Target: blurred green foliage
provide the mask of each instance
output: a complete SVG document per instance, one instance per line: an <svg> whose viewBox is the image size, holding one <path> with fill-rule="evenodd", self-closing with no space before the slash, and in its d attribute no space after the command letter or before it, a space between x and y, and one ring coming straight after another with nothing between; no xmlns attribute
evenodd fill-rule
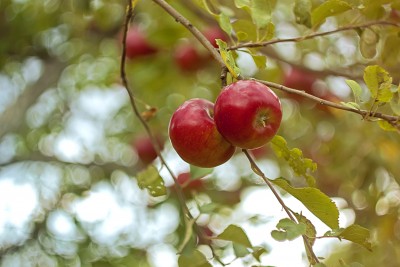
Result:
<svg viewBox="0 0 400 267"><path fill-rule="evenodd" d="M195 217L199 216L199 226L211 228L212 233L208 241L217 247L212 253L202 247L194 232L185 230L185 217L179 210L178 200L171 187L172 181L157 159L150 171L158 185L166 185L150 195L144 188L149 181L136 181L145 179L132 141L145 131L132 111L127 93L120 80L121 42L127 2L118 0L1 0L0 5L0 165L0 189L5 195L10 185L22 187L20 198L33 199L37 205L17 224L6 218L0 223L0 266L9 266L57 266L161 266L153 256L162 244L173 256L186 238L187 244L181 257L174 258L175 265L190 266L192 258L199 259L200 266L219 266L217 260L203 254L208 252L223 259L230 255L247 266L265 263L269 251L268 244L252 244L247 238L245 231L235 225L231 216L240 205L247 189L263 186L239 152L225 168L201 171L205 185L202 193L195 190L184 192L192 198L187 202ZM228 45L294 37L380 20L397 24L390 26L381 24L295 42L279 43L269 46L225 51L240 69L241 75L283 84L290 67L309 71L317 78L311 93L339 103L354 102L358 108L399 116L400 13L398 1L337 0L257 1L235 0L183 1L168 1L202 31L219 23L222 29L231 30ZM370 244L347 232L345 237L341 236L346 229L331 235L359 243L334 243L335 247L323 262L328 266L398 266L400 244L400 137L396 128L374 119L325 106L275 89L282 102L284 117L279 133L286 141L279 157L270 153L277 143L267 144L256 158L261 167L278 167L277 177L286 177L285 186L295 192L314 190L345 201L339 210L349 209L355 214L352 223L370 229L372 252L359 246ZM168 122L175 109L187 99L198 97L214 101L221 87L221 69L211 58L197 71L182 71L174 61L174 52L181 43L190 43L208 59L208 53L192 35L157 5L149 1L138 1L132 23L138 26L159 50L156 54L126 61L127 78L141 113L152 112L147 125L167 141L163 153L173 164L177 172L189 171L189 167L180 162L168 142ZM296 237L305 232L316 236L313 224L298 210L294 210L301 224L279 226L287 236L294 227ZM239 213L242 220L256 225L264 223L262 218ZM98 202L100 209L81 212L80 208L91 201ZM15 208L15 202L4 202L0 207ZM106 235L115 224L114 235ZM327 212L320 206L316 213ZM100 191L107 195L96 199ZM106 219L119 218L115 223Z"/></svg>

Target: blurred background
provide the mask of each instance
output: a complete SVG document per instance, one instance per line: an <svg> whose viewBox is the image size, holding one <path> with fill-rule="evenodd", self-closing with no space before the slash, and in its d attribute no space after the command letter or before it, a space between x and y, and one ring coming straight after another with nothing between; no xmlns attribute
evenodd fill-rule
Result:
<svg viewBox="0 0 400 267"><path fill-rule="evenodd" d="M133 114L126 89L121 85L120 72L122 31L127 1L108 0L0 0L0 266L177 266L177 249L185 235L182 215L170 175L156 157L142 125ZM168 126L171 115L185 100L196 97L214 101L220 90L220 69L191 34L155 4L149 1L140 1L135 10L135 15L127 39L127 76L139 109L159 141L166 160L181 181L190 211L210 236L218 235L230 224L240 225L246 231L252 244L266 249L257 265L253 257L240 256L228 242L213 241L223 262L232 266L307 266L302 240L277 242L270 235L279 220L286 217L280 205L258 177L252 171L246 158L239 150L230 161L216 168L207 170L195 168L182 161L172 148L168 138ZM334 200L340 211L340 227L356 223L370 229L373 246L372 252L349 242L332 239L318 239L314 247L317 255L325 258L326 266L397 266L400 262L400 167L400 138L397 132L383 130L375 123L364 120L358 115L325 107L300 97L276 91L281 99L284 117L279 133L287 139L289 147L299 147L305 156L314 160L319 165L315 174L318 188ZM242 49L234 54L243 75L287 85L334 102L353 101L353 95L345 79L362 80L364 66L378 64L389 72L395 85L399 83L399 28L377 28L372 31L347 31L299 42L280 43L261 49ZM258 40L246 10L238 9L232 1L209 1L211 10L226 13L232 20L234 32L229 36L221 31L216 20L199 1L174 1L173 5L210 39L220 38L231 44ZM400 21L395 1L376 1L376 7L367 1L348 1L356 6L363 3L366 7L329 18L318 31L324 31L377 19L396 22ZM293 11L293 0L276 2L272 15L276 38L298 37L311 32ZM303 186L286 162L278 158L268 145L251 152L256 161L269 178L284 177ZM151 164L159 171L166 188L166 195L153 196L138 183L137 174ZM319 237L329 229L290 196L284 196L285 203L293 210L307 216L315 224ZM209 246L192 237L189 245L198 247L209 259L213 255ZM369 92L363 87L361 98L368 110ZM397 98L391 108L382 107L382 112L395 110ZM222 266L216 260L211 259L212 266ZM322 1L309 1L315 6Z"/></svg>

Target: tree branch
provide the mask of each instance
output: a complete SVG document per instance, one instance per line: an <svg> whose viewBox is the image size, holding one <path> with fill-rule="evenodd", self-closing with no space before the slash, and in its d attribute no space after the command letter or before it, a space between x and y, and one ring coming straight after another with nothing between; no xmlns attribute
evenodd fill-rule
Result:
<svg viewBox="0 0 400 267"><path fill-rule="evenodd" d="M195 26L191 24L192 23L188 20L176 10L166 2L163 0L152 0L161 7L174 18L175 18L176 21L180 23L188 29L210 53L215 60L219 63L221 67L225 67L225 64L217 50Z"/></svg>
<svg viewBox="0 0 400 267"><path fill-rule="evenodd" d="M235 50L241 48L246 48L263 47L274 44L278 43L291 42L298 42L323 36L345 31L363 28L367 28L376 25L389 26L400 27L400 25L396 23L388 21L374 21L366 23L357 25L352 25L341 27L331 31L321 32L317 33L313 33L308 35L284 39L276 39L264 42L258 43L249 42L229 47L228 50Z"/></svg>
<svg viewBox="0 0 400 267"><path fill-rule="evenodd" d="M130 22L133 16L133 10L132 1L128 0L128 7L125 20L123 33L122 46L122 52L120 68L120 75L124 86L127 91L130 100L131 106L136 117L137 117L147 133L152 143L159 158L162 163L166 168L172 177L174 181L174 185L176 189L179 202L184 213L189 219L193 219L189 210L186 205L186 201L182 191L182 189L178 182L176 177L164 158L161 153L161 148L155 136L147 123L141 115L136 103L135 97L129 85L126 75L125 64L126 66L126 40L127 34L129 27Z"/></svg>
<svg viewBox="0 0 400 267"><path fill-rule="evenodd" d="M381 113L377 112L373 112L349 107L344 105L335 103L315 96L307 93L303 91L291 88L278 84L262 80L252 79L273 88L278 89L290 93L299 95L314 101L320 104L339 109L355 113L360 115L364 118L368 118L372 117L384 120L390 123L395 123L399 122L399 116L394 116Z"/></svg>
<svg viewBox="0 0 400 267"><path fill-rule="evenodd" d="M262 53L267 56L276 60L290 65L298 69L306 71L312 73L317 77L322 79L329 75L345 77L355 80L363 80L363 75L358 72L353 70L362 70L366 67L360 64L356 64L348 66L344 69L344 68L338 70L336 69L331 69L315 70L311 69L304 65L287 60L282 57L271 47L263 47L261 50Z"/></svg>

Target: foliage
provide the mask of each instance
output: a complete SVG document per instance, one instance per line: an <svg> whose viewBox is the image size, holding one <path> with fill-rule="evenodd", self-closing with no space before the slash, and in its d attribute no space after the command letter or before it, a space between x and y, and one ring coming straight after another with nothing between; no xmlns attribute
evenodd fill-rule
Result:
<svg viewBox="0 0 400 267"><path fill-rule="evenodd" d="M276 249L270 250L270 244L300 242L297 253L302 253L308 264L315 266L395 266L399 261L400 149L400 70L400 3L396 0L372 1L362 0L342 1L200 0L162 1L81 0L17 1L0 1L0 33L0 157L0 206L0 266L136 266L163 266L156 255L169 254L171 266L223 266L234 262L243 266L269 266ZM232 160L219 167L207 169L190 166L179 159L169 143L167 130L170 118L178 106L190 98L216 99L223 85L239 79L257 79L272 88L281 99L284 117L279 132L267 146L251 151L237 151ZM158 51L146 56L122 60L124 35L134 25ZM270 214L272 203L257 203L265 209L263 214L248 214L242 210L249 196L258 190L264 190L285 213ZM182 43L192 45L202 58L194 70L181 70L171 56ZM158 158L148 165L140 161L132 141L150 132L157 151ZM284 87L290 69L300 69L316 77L311 89ZM217 40L218 48L211 50L202 46L202 32L218 25L230 38ZM176 178L178 174L189 171L200 187L180 186ZM290 258L290 250L278 262L284 265ZM158 136L166 140L164 146L156 145Z"/></svg>

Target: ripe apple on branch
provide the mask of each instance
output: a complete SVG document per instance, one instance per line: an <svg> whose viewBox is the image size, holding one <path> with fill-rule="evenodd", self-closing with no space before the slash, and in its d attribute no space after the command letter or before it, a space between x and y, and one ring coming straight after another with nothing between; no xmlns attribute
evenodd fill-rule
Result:
<svg viewBox="0 0 400 267"><path fill-rule="evenodd" d="M227 161L235 151L234 147L245 149L254 149L262 146L269 142L277 132L281 123L282 115L280 100L270 88L258 82L249 80L242 80L231 84L224 88L218 97L215 106L209 101L202 99L193 99L186 102L174 113L171 119L169 131L171 141L173 146L182 159L191 164L201 167L215 167Z"/></svg>

